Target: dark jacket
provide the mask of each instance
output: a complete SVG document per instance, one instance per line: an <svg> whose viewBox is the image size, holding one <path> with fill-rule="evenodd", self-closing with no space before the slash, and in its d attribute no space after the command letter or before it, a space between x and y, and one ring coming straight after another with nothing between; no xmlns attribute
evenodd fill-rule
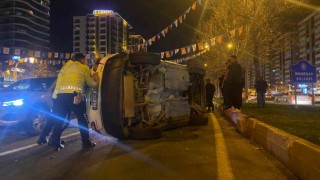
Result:
<svg viewBox="0 0 320 180"><path fill-rule="evenodd" d="M206 98L213 98L214 92L215 94L215 86L212 84L211 83L207 83L206 86Z"/></svg>
<svg viewBox="0 0 320 180"><path fill-rule="evenodd" d="M232 64L228 67L228 72L226 80L224 84L224 87L227 88L231 88L231 89L239 87L239 88L243 86L242 69L239 63L237 62L236 62Z"/></svg>
<svg viewBox="0 0 320 180"><path fill-rule="evenodd" d="M266 89L267 91L268 86L267 82L264 80L258 80L257 82L256 80L255 88L257 92L259 92L266 93Z"/></svg>

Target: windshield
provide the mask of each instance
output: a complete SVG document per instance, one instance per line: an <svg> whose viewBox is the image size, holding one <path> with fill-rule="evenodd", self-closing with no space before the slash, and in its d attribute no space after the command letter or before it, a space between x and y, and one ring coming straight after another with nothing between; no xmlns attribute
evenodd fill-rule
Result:
<svg viewBox="0 0 320 180"><path fill-rule="evenodd" d="M36 78L32 79L26 79L20 80L12 84L3 90L6 91L34 91L43 92L48 91L52 84L55 80L57 78Z"/></svg>

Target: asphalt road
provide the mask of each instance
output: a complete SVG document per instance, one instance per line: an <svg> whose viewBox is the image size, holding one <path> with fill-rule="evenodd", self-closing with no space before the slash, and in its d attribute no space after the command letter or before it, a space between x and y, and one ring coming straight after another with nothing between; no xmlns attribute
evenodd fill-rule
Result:
<svg viewBox="0 0 320 180"><path fill-rule="evenodd" d="M296 179L296 177L285 168L269 154L262 149L253 142L241 136L229 122L216 113L216 116L212 114L208 125L202 126L188 126L164 132L162 138L151 140L129 140L120 142L109 136L104 136L91 132L91 137L98 144L95 148L87 150L82 150L81 145L80 135L77 128L73 127L67 129L63 134L64 138L67 142L65 149L55 153L52 148L46 145L40 145L35 144L37 137L28 137L17 127L5 128L0 128L1 135L0 144L0 180L57 179L125 179L149 179L207 179L211 180L218 179Z"/></svg>

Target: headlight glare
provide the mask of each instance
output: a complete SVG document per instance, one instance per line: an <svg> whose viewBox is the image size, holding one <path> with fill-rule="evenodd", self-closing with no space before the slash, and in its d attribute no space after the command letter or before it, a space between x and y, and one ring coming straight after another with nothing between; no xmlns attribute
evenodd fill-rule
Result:
<svg viewBox="0 0 320 180"><path fill-rule="evenodd" d="M23 104L23 99L19 99L17 100L4 102L3 101L2 106L6 106L4 107L9 106L22 106Z"/></svg>

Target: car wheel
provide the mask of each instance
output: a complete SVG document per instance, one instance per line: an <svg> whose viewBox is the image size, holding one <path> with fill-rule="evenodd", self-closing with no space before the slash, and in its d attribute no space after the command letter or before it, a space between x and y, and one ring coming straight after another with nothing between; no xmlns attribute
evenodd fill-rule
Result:
<svg viewBox="0 0 320 180"><path fill-rule="evenodd" d="M47 121L47 117L46 113L49 112L50 112L50 108L46 105L35 105L37 106L33 106L32 110L30 110L24 122L24 127L27 134L31 136L39 135L43 130Z"/></svg>
<svg viewBox="0 0 320 180"><path fill-rule="evenodd" d="M133 54L129 54L130 63L134 65L138 65L142 64L143 65L147 64L152 65L159 65L160 63L160 56L158 54L152 53L131 53Z"/></svg>
<svg viewBox="0 0 320 180"><path fill-rule="evenodd" d="M161 131L162 131L161 128L157 127L131 127L129 133L129 138L132 139L153 139L160 138L162 136Z"/></svg>
<svg viewBox="0 0 320 180"><path fill-rule="evenodd" d="M104 130L105 128L106 132L120 140L124 140L128 138L129 132L126 120L123 116L123 77L125 64L127 61L127 57L121 54L115 56L108 60L108 64L105 66L101 86L101 108Z"/></svg>

